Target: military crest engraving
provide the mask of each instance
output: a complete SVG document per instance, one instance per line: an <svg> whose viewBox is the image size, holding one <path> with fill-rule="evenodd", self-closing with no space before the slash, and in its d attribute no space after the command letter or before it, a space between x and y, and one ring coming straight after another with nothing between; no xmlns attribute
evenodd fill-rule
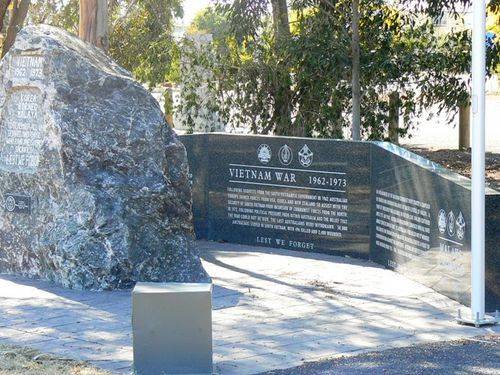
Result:
<svg viewBox="0 0 500 375"><path fill-rule="evenodd" d="M447 219L445 210L441 209L439 213L438 224L439 231L442 235L443 234L446 232L447 224Z"/></svg>
<svg viewBox="0 0 500 375"><path fill-rule="evenodd" d="M466 226L464 217L463 216L462 212L460 212L456 220L456 235L459 240L463 240L465 236L465 226Z"/></svg>
<svg viewBox="0 0 500 375"><path fill-rule="evenodd" d="M272 152L270 147L266 144L263 144L258 147L257 154L259 161L264 164L268 164L270 161L272 156Z"/></svg>
<svg viewBox="0 0 500 375"><path fill-rule="evenodd" d="M282 165L288 165L292 162L293 158L293 154L292 149L287 145L285 145L280 148L278 156L279 156L279 159Z"/></svg>
<svg viewBox="0 0 500 375"><path fill-rule="evenodd" d="M305 167L309 167L312 164L313 160L313 153L306 144L302 148L298 153L299 159L300 164Z"/></svg>

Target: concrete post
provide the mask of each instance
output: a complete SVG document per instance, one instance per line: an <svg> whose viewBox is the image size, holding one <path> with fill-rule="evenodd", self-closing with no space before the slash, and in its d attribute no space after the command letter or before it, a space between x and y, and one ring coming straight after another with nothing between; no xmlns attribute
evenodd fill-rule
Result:
<svg viewBox="0 0 500 375"><path fill-rule="evenodd" d="M206 283L137 283L132 293L132 316L134 367L137 375L184 374L212 374L212 346L211 299L212 284Z"/></svg>

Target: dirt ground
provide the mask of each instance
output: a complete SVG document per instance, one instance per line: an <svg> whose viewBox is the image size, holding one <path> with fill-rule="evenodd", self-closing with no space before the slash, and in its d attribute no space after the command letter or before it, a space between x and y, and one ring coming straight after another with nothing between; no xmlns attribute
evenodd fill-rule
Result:
<svg viewBox="0 0 500 375"><path fill-rule="evenodd" d="M111 375L107 372L96 369L84 363L44 354L32 349L0 345L0 375Z"/></svg>
<svg viewBox="0 0 500 375"><path fill-rule="evenodd" d="M413 147L408 149L439 164L455 172L470 178L471 176L471 156L470 152L460 151L456 150L440 149L436 150L432 149L428 149ZM486 167L486 175L487 185L491 188L500 191L500 153L486 153L485 161Z"/></svg>

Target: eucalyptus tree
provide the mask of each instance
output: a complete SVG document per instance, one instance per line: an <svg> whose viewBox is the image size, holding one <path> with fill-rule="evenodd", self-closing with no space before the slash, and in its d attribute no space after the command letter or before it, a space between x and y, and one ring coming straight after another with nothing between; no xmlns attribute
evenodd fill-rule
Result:
<svg viewBox="0 0 500 375"><path fill-rule="evenodd" d="M86 40L98 44L103 44L106 49L108 43L105 31L109 31L109 54L120 64L131 71L137 79L153 86L171 79L175 73L179 55L174 38L174 18L182 16L182 0L32 0L27 13L27 22L31 24L44 23L63 28L74 34L79 34L79 26L84 26L80 33ZM3 21L4 10L11 3L30 3L30 0L0 0L0 21ZM91 27L98 26L99 30L91 30L84 25L100 20L92 18L98 17L103 20L108 22L97 22ZM90 32L88 38L84 36L86 28ZM80 13L81 9L85 19L80 21ZM84 6L80 9L80 2Z"/></svg>
<svg viewBox="0 0 500 375"><path fill-rule="evenodd" d="M178 53L174 36L174 22L176 17L181 17L183 13L182 0L124 0L118 2L117 10L111 14L110 33L110 55L121 65L133 72L135 77L143 82L147 82L152 87L169 80L175 69L178 59Z"/></svg>
<svg viewBox="0 0 500 375"><path fill-rule="evenodd" d="M288 135L305 136L304 129L294 125L292 117L293 107L292 92L292 72L287 51L292 38L290 27L289 8L286 0L220 0L214 10L229 20L231 27L231 32L238 49L241 53L239 57L245 59L244 54L260 55L255 57L256 64L253 69L247 65L248 78L254 80L251 95L260 102L264 101L261 111L255 111L257 123L252 126L254 130L266 133L272 131L279 135Z"/></svg>
<svg viewBox="0 0 500 375"><path fill-rule="evenodd" d="M1 58L5 55L14 43L17 34L23 25L29 9L31 1L29 0L0 0L0 33L3 33L4 25L8 17L8 25L5 32L5 36L2 39L2 45Z"/></svg>
<svg viewBox="0 0 500 375"><path fill-rule="evenodd" d="M222 111L235 126L250 124L252 132L327 137L343 137L343 129L351 125L352 101L352 0L290 0L288 5L290 35L278 41L273 3L268 0L236 0L232 2L220 0L213 10L229 24L224 35L214 37L214 49L217 55L212 66L216 78ZM437 106L438 110L453 113L461 103L467 102L469 89L470 31L462 30L443 35L438 34L432 21L446 11L455 12L458 4L467 5L468 1L434 0L426 1L402 0L395 2L380 0L361 0L359 5L360 17L360 42L361 126L365 139L386 139L390 126L392 139L408 133L414 124L413 120L427 108ZM488 48L488 64L490 73L498 64L498 38ZM290 116L280 110L283 98L287 100ZM281 87L290 87L290 94L282 95ZM397 128L397 117L402 117L402 127ZM492 10L499 0L493 0L489 5Z"/></svg>
<svg viewBox="0 0 500 375"><path fill-rule="evenodd" d="M109 46L108 12L108 0L79 0L79 37L83 40L92 44L106 51L108 50Z"/></svg>

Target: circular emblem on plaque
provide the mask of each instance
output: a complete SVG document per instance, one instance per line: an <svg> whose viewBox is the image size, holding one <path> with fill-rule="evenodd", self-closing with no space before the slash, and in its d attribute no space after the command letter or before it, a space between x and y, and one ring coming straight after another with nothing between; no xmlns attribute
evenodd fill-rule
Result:
<svg viewBox="0 0 500 375"><path fill-rule="evenodd" d="M442 235L443 234L446 232L447 222L447 218L445 210L441 209L439 213L438 224L439 231Z"/></svg>
<svg viewBox="0 0 500 375"><path fill-rule="evenodd" d="M257 152L258 159L259 159L261 163L266 164L268 164L271 159L272 154L271 149L268 145L264 144L263 144L258 147Z"/></svg>
<svg viewBox="0 0 500 375"><path fill-rule="evenodd" d="M304 145L298 154L300 164L305 167L309 167L312 163L313 159L313 153L309 148L307 145Z"/></svg>
<svg viewBox="0 0 500 375"><path fill-rule="evenodd" d="M278 155L281 164L285 165L289 165L292 161L293 157L293 153L291 148L287 145L285 145L280 148Z"/></svg>
<svg viewBox="0 0 500 375"><path fill-rule="evenodd" d="M452 236L455 234L455 216L453 212L454 211L450 211L448 215L448 233L451 237Z"/></svg>
<svg viewBox="0 0 500 375"><path fill-rule="evenodd" d="M15 210L16 204L14 197L10 196L8 196L5 201L5 207L7 211L11 212Z"/></svg>
<svg viewBox="0 0 500 375"><path fill-rule="evenodd" d="M463 216L462 212L460 212L456 220L456 233L457 237L459 240L463 240L465 236L465 226L466 226L464 217Z"/></svg>

